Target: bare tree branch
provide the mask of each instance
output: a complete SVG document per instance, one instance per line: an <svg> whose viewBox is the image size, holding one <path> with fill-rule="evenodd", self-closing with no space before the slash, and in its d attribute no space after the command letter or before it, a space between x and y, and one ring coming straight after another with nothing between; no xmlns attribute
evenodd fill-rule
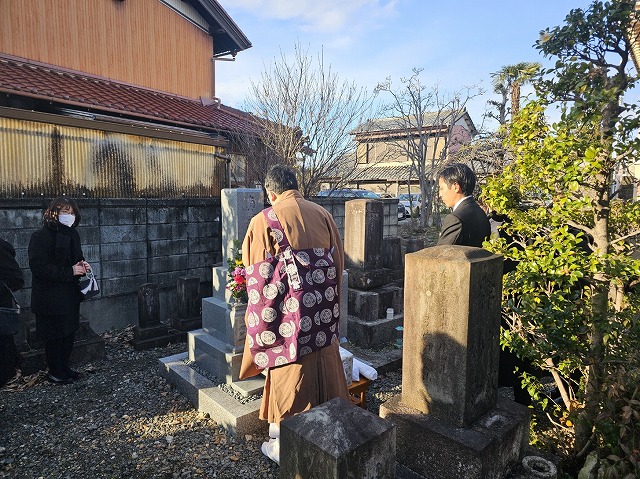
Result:
<svg viewBox="0 0 640 479"><path fill-rule="evenodd" d="M281 161L297 168L300 190L306 196L315 194L324 178L334 176L338 171L341 179L346 180L355 169L355 161L349 163L348 158L353 156L356 146L349 134L371 112L373 97L366 90L349 81L340 80L329 64L325 64L322 52L314 57L298 43L294 47L293 56L288 56L282 51L269 67L265 66L259 80L251 82L251 96L247 103L248 109L254 113L261 128L261 141Z"/></svg>

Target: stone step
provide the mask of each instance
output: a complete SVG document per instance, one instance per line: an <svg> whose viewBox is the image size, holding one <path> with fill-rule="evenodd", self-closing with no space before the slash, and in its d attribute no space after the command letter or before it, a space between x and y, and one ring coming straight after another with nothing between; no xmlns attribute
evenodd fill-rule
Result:
<svg viewBox="0 0 640 479"><path fill-rule="evenodd" d="M167 381L175 386L194 406L197 410L206 413L229 432L239 437L249 434L261 434L266 435L268 431L268 423L259 419L259 412L261 399L255 399L244 404L239 401L219 388L211 381L196 371L184 362L188 357L189 353L185 352L159 359L159 365L160 373Z"/></svg>
<svg viewBox="0 0 640 479"><path fill-rule="evenodd" d="M220 380L227 383L238 381L242 357L242 350L238 351L234 351L230 345L209 334L205 331L201 329L188 333L189 359Z"/></svg>

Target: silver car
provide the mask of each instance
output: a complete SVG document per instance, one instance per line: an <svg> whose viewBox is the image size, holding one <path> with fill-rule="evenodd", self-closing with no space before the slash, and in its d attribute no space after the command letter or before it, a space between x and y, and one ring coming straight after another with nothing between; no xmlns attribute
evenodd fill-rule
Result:
<svg viewBox="0 0 640 479"><path fill-rule="evenodd" d="M399 204L403 204L405 211L405 216L410 217L412 216L412 212L416 210L416 208L420 206L421 198L420 194L414 193L411 194L406 193L398 195Z"/></svg>

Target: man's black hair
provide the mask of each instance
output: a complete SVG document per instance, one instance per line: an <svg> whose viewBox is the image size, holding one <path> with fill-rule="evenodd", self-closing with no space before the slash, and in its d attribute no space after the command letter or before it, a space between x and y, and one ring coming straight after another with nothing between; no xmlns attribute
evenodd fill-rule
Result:
<svg viewBox="0 0 640 479"><path fill-rule="evenodd" d="M298 190L298 184L294 170L288 166L282 165L273 165L267 173L264 183L265 190L273 191L275 194L279 195L285 191L290 190Z"/></svg>
<svg viewBox="0 0 640 479"><path fill-rule="evenodd" d="M458 183L463 194L466 196L472 195L476 184L476 175L467 165L460 163L452 163L443 168L438 174L438 178L441 178L449 187L455 183Z"/></svg>

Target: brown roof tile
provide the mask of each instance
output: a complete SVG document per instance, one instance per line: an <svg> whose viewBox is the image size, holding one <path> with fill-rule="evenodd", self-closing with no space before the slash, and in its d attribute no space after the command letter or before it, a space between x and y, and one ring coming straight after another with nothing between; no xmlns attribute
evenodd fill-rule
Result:
<svg viewBox="0 0 640 479"><path fill-rule="evenodd" d="M0 54L0 91L35 98L48 99L64 104L88 107L92 109L178 124L182 126L200 127L217 131L255 134L256 126L245 112L216 104L206 105L200 101L97 77L88 74L73 72L55 67Z"/></svg>

